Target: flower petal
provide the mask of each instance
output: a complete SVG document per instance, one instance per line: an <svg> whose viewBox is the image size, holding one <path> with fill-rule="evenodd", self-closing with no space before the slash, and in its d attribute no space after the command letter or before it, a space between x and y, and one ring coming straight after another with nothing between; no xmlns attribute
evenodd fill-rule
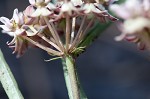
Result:
<svg viewBox="0 0 150 99"><path fill-rule="evenodd" d="M2 23L6 25L6 27L11 28L13 26L12 22L11 24L9 19L5 17L1 17L0 20Z"/></svg>
<svg viewBox="0 0 150 99"><path fill-rule="evenodd" d="M27 7L23 13L26 15L24 16L31 16L31 15L35 10L32 5L31 5Z"/></svg>
<svg viewBox="0 0 150 99"><path fill-rule="evenodd" d="M44 0L36 0L36 4L37 2L39 4L44 2Z"/></svg>
<svg viewBox="0 0 150 99"><path fill-rule="evenodd" d="M138 32L136 31L141 31L145 28L150 28L150 20L146 18L142 17L139 17L135 19L129 19L125 21L123 25L124 31L128 33L128 34L132 34Z"/></svg>
<svg viewBox="0 0 150 99"><path fill-rule="evenodd" d="M29 0L29 2L31 5L35 5L35 0Z"/></svg>
<svg viewBox="0 0 150 99"><path fill-rule="evenodd" d="M13 18L18 25L19 22L19 16L18 9L15 9L13 14Z"/></svg>
<svg viewBox="0 0 150 99"><path fill-rule="evenodd" d="M150 0L143 0L143 6L145 11L146 11L150 10Z"/></svg>
<svg viewBox="0 0 150 99"><path fill-rule="evenodd" d="M129 11L124 8L118 5L114 4L115 5L111 5L110 8L117 16L124 19L129 19L127 18L131 17L132 14L128 12Z"/></svg>
<svg viewBox="0 0 150 99"><path fill-rule="evenodd" d="M49 4L45 7L47 7L51 10L57 9L55 8L57 7L53 4L51 3L47 3Z"/></svg>
<svg viewBox="0 0 150 99"><path fill-rule="evenodd" d="M24 23L24 16L22 12L20 12L18 16L19 16L19 25L23 25Z"/></svg>
<svg viewBox="0 0 150 99"><path fill-rule="evenodd" d="M17 29L15 32L16 35L20 35L24 33L26 31L23 29Z"/></svg>
<svg viewBox="0 0 150 99"><path fill-rule="evenodd" d="M42 11L41 15L43 16L47 16L52 14L53 13L46 8L41 8L41 13Z"/></svg>
<svg viewBox="0 0 150 99"><path fill-rule="evenodd" d="M31 17L37 17L41 15L41 9L39 8L37 8L33 14L32 13Z"/></svg>
<svg viewBox="0 0 150 99"><path fill-rule="evenodd" d="M12 30L5 25L0 25L0 29L1 28L6 31L8 31L6 32L10 31Z"/></svg>
<svg viewBox="0 0 150 99"><path fill-rule="evenodd" d="M51 3L50 2L51 0L45 0L45 4Z"/></svg>
<svg viewBox="0 0 150 99"><path fill-rule="evenodd" d="M13 37L14 37L15 33L10 31L10 32L3 30L2 29L2 33L5 33Z"/></svg>

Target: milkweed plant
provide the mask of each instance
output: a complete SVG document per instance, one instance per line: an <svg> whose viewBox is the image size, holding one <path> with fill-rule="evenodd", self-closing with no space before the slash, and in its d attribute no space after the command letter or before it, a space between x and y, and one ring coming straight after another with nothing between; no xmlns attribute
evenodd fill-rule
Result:
<svg viewBox="0 0 150 99"><path fill-rule="evenodd" d="M83 90L78 77L76 69L76 60L80 54L84 52L88 45L92 43L94 38L96 37L114 21L118 21L118 27L122 34L118 36L114 39L118 41L125 40L136 43L140 49L150 49L150 2L149 0L29 0L29 4L24 11L20 12L17 8L14 11L11 20L6 17L0 17L0 21L1 23L0 28L2 28L2 33L5 33L12 37L13 37L12 41L8 41L7 44L9 48L13 49L13 53L15 53L17 57L21 57L25 53L27 49L32 48L39 48L45 51L54 58L46 61L50 61L61 58L64 72L64 76L68 92L69 99L88 99L86 95ZM0 53L1 58L0 59L0 80L9 98L10 99L24 99L19 89L11 71L8 66L3 57L2 53ZM108 12L112 12L114 16L113 16ZM125 1L124 2L120 4L121 1Z"/></svg>

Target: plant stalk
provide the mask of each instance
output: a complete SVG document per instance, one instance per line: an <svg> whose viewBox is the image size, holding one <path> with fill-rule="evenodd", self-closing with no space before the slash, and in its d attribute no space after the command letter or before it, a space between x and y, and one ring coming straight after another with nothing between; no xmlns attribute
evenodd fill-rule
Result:
<svg viewBox="0 0 150 99"><path fill-rule="evenodd" d="M76 68L75 70L76 66L75 68L75 63L74 59L70 56L67 56L63 58L62 61L64 73L65 80L68 92L69 98L70 99L87 99L86 95L85 95L83 90L80 84L80 82L78 78Z"/></svg>

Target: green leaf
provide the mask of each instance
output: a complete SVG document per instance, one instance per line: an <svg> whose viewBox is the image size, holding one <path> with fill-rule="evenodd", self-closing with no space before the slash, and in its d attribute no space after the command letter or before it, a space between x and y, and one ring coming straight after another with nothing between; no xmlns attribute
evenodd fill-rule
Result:
<svg viewBox="0 0 150 99"><path fill-rule="evenodd" d="M97 23L95 27L87 34L85 38L79 45L79 47L86 47L90 45L93 41L94 40L106 29L110 26L111 22L104 24Z"/></svg>
<svg viewBox="0 0 150 99"><path fill-rule="evenodd" d="M19 89L15 79L8 65L5 60L1 51L0 49L0 80L4 89L6 93L9 98L10 99L24 99Z"/></svg>

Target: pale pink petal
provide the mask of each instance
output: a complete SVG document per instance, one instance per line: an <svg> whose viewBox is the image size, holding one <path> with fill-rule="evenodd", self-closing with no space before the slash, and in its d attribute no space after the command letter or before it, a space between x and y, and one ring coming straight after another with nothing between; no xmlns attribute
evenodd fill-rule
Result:
<svg viewBox="0 0 150 99"><path fill-rule="evenodd" d="M73 5L71 2L67 2L69 3L64 3L61 8L61 11L62 13L67 12L70 16L72 13L72 11L76 11L77 10Z"/></svg>
<svg viewBox="0 0 150 99"><path fill-rule="evenodd" d="M44 0L36 0L36 4L37 2L39 4L44 2Z"/></svg>
<svg viewBox="0 0 150 99"><path fill-rule="evenodd" d="M52 14L52 12L45 8L41 8L41 13L42 11L41 15L43 16L47 16Z"/></svg>
<svg viewBox="0 0 150 99"><path fill-rule="evenodd" d="M94 6L94 5L89 4L85 4L83 8L84 11L85 9L84 13L90 13L92 10Z"/></svg>
<svg viewBox="0 0 150 99"><path fill-rule="evenodd" d="M24 33L25 30L23 29L17 29L15 32L16 35L20 35Z"/></svg>
<svg viewBox="0 0 150 99"><path fill-rule="evenodd" d="M13 26L12 22L11 24L9 19L5 17L1 17L0 20L2 23L6 25L6 27L11 28Z"/></svg>
<svg viewBox="0 0 150 99"><path fill-rule="evenodd" d="M35 5L35 0L29 0L29 2L31 5Z"/></svg>
<svg viewBox="0 0 150 99"><path fill-rule="evenodd" d="M19 22L19 16L18 9L15 9L13 14L13 18L18 25Z"/></svg>
<svg viewBox="0 0 150 99"><path fill-rule="evenodd" d="M28 25L24 25L23 27L26 31L27 36L33 36L37 34L39 32L32 26Z"/></svg>
<svg viewBox="0 0 150 99"><path fill-rule="evenodd" d="M24 23L24 16L22 12L20 13L19 14L19 25L23 25Z"/></svg>
<svg viewBox="0 0 150 99"><path fill-rule="evenodd" d="M81 0L71 0L71 2L72 2L74 6L78 6L79 4L79 6L83 4L83 1Z"/></svg>
<svg viewBox="0 0 150 99"><path fill-rule="evenodd" d="M15 44L16 40L16 37L14 37L11 42L7 41L7 45L10 45L8 46Z"/></svg>
<svg viewBox="0 0 150 99"><path fill-rule="evenodd" d="M39 8L37 8L33 14L32 13L31 17L37 17L41 15L41 9Z"/></svg>
<svg viewBox="0 0 150 99"><path fill-rule="evenodd" d="M116 41L120 41L124 39L126 36L125 32L124 34L123 32L122 34L116 37L115 38Z"/></svg>
<svg viewBox="0 0 150 99"><path fill-rule="evenodd" d="M34 33L34 32L28 30L27 32L26 30L27 36L33 36L37 34L37 32Z"/></svg>
<svg viewBox="0 0 150 99"><path fill-rule="evenodd" d="M132 16L130 15L133 13L129 13L128 10L127 10L122 7L118 5L114 5L116 4L112 5L111 4L110 8L117 16L124 19L127 19Z"/></svg>
<svg viewBox="0 0 150 99"><path fill-rule="evenodd" d="M131 36L127 36L124 38L128 41L132 41L130 42L137 40L138 39L137 36L133 35L129 35Z"/></svg>
<svg viewBox="0 0 150 99"><path fill-rule="evenodd" d="M14 37L15 33L14 35L14 32L10 32L3 30L2 29L2 33L5 33L13 37Z"/></svg>
<svg viewBox="0 0 150 99"><path fill-rule="evenodd" d="M146 18L142 17L140 17L133 19L129 19L125 21L123 25L124 31L128 33L129 34L133 34L137 32L137 31L141 31L145 28L150 28L150 20Z"/></svg>
<svg viewBox="0 0 150 99"><path fill-rule="evenodd" d="M10 31L12 30L5 25L0 25L0 29L1 28L6 31Z"/></svg>
<svg viewBox="0 0 150 99"><path fill-rule="evenodd" d="M56 9L56 6L54 4L50 3L47 3L49 4L45 7L47 7L51 10Z"/></svg>
<svg viewBox="0 0 150 99"><path fill-rule="evenodd" d="M143 0L143 6L145 11L146 11L150 10L150 0Z"/></svg>
<svg viewBox="0 0 150 99"><path fill-rule="evenodd" d="M35 10L33 6L31 5L29 6L25 9L24 14L27 16L31 16L32 14Z"/></svg>
<svg viewBox="0 0 150 99"><path fill-rule="evenodd" d="M0 17L0 20L4 25L7 21L9 24L10 20L8 18L4 17Z"/></svg>
<svg viewBox="0 0 150 99"><path fill-rule="evenodd" d="M45 4L51 3L50 2L51 0L45 0Z"/></svg>

